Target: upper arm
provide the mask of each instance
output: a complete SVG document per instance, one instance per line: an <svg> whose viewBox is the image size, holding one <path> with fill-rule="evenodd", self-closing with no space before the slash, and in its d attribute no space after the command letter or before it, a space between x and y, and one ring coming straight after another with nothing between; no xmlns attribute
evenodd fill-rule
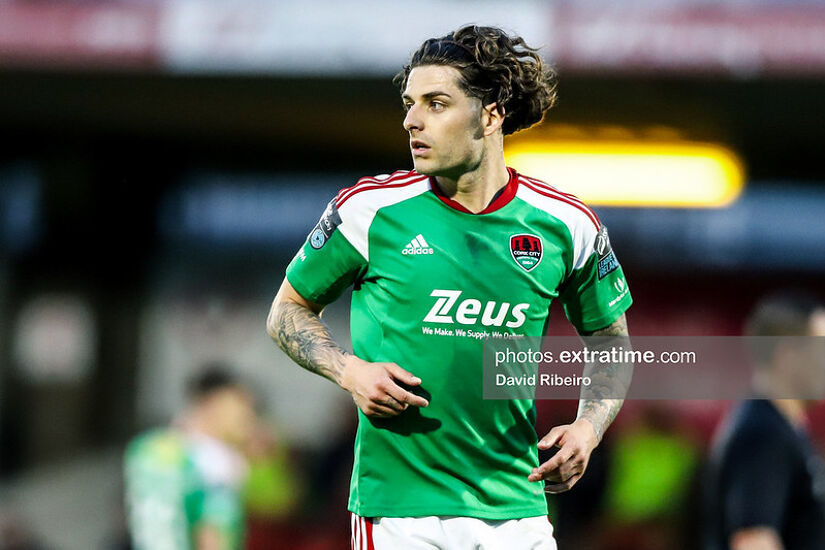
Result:
<svg viewBox="0 0 825 550"><path fill-rule="evenodd" d="M308 300L299 293L290 283L285 277L271 305L267 318L266 329L270 337L276 339L283 318L279 316L279 309L285 305L290 304L294 304L303 307L316 314L320 315L324 306Z"/></svg>
<svg viewBox="0 0 825 550"><path fill-rule="evenodd" d="M329 204L318 222L286 269L286 279L279 292L281 298L308 306L312 304L323 306L336 300L346 288L361 278L366 270L367 260L345 234L340 227L348 222L341 217L334 198ZM344 213L346 217L357 213Z"/></svg>
<svg viewBox="0 0 825 550"><path fill-rule="evenodd" d="M273 301L273 310L279 305L287 303L293 303L304 307L318 314L319 314L325 306L314 302L307 299L299 293L285 277Z"/></svg>
<svg viewBox="0 0 825 550"><path fill-rule="evenodd" d="M618 323L623 323L623 315L632 303L630 292L622 269L611 247L605 226L601 226L597 232L591 224L588 229L591 233L587 239L573 239L573 243L580 243L581 249L574 256L580 258L560 288L559 297L568 318L580 334L589 334L609 328Z"/></svg>
<svg viewBox="0 0 825 550"><path fill-rule="evenodd" d="M338 227L343 223L334 198L328 205L321 217L286 269L286 275L272 303L267 320L267 330L274 339L280 321L277 314L282 307L289 304L294 304L320 315L325 305L333 301L365 271L366 260L341 232Z"/></svg>

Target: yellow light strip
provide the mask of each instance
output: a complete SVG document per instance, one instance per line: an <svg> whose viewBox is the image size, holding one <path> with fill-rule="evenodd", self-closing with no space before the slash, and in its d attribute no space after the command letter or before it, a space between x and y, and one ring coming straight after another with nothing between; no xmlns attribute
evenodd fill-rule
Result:
<svg viewBox="0 0 825 550"><path fill-rule="evenodd" d="M542 180L553 186L577 196L585 202L594 205L646 207L722 207L731 204L741 193L744 186L744 171L742 163L736 154L726 147L717 144L682 142L661 142L552 140L542 141L515 140L504 145L506 163L525 175Z"/></svg>

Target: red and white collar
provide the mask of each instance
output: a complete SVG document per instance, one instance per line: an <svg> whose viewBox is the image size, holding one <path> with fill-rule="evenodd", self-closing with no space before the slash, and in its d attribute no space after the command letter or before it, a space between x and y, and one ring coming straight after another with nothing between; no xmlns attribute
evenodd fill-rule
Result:
<svg viewBox="0 0 825 550"><path fill-rule="evenodd" d="M508 167L507 169L510 176L507 185L501 190L496 195L490 203L481 211L477 213L473 213L458 202L446 196L438 185L435 177L430 176L430 186L435 195L446 205L460 212L478 215L491 213L503 207L511 201L515 196L519 185L518 178L518 173L513 169Z"/></svg>

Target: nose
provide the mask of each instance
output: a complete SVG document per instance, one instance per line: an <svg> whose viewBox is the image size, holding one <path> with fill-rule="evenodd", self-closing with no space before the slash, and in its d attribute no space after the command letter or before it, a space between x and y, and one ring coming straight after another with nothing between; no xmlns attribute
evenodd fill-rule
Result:
<svg viewBox="0 0 825 550"><path fill-rule="evenodd" d="M403 124L404 129L408 132L412 131L414 129L419 130L419 131L423 129L423 123L418 113L419 112L416 105L412 105L408 110L404 119Z"/></svg>

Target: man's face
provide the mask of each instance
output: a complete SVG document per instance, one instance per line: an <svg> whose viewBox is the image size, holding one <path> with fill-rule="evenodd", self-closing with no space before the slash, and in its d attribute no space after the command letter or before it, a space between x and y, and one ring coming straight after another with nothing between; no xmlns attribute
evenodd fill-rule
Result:
<svg viewBox="0 0 825 550"><path fill-rule="evenodd" d="M825 309L818 309L811 315L810 328L810 332L811 336L820 337L825 337Z"/></svg>
<svg viewBox="0 0 825 550"><path fill-rule="evenodd" d="M483 148L482 105L479 99L468 96L459 86L460 73L453 67L437 65L425 65L414 68L410 73L402 97L407 112L403 125L410 135L410 145L415 169L420 173L435 176L457 177L466 172L475 169L483 158Z"/></svg>

